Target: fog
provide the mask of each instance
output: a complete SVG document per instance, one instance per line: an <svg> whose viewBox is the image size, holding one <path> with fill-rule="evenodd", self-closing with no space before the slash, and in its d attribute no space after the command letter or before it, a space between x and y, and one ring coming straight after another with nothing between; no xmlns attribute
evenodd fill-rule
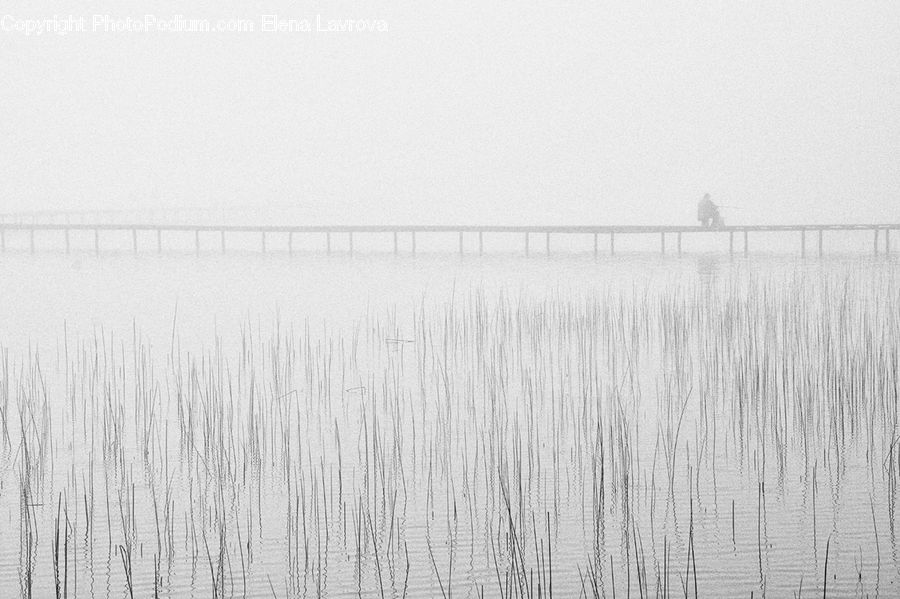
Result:
<svg viewBox="0 0 900 599"><path fill-rule="evenodd" d="M693 597L879 596L900 585L896 506L900 497L900 206L900 3L652 2L369 1L302 2L15 2L0 6L0 538L0 597L507 597Z"/></svg>
<svg viewBox="0 0 900 599"><path fill-rule="evenodd" d="M0 49L4 84L0 89L0 211L193 207L259 209L262 214L287 206L300 209L305 220L324 223L597 224L695 224L696 201L707 190L724 206L728 223L898 222L900 123L900 6L893 2L849 3L640 3L574 2L554 6L532 3L441 0L433 2L224 3L57 2L50 8L27 1L4 2ZM245 19L255 24L253 32L94 32L94 15L143 20L148 12L158 19ZM85 17L86 32L26 34L15 23L54 17ZM317 32L320 21L379 18L387 31ZM311 22L312 32L262 32L264 14Z"/></svg>

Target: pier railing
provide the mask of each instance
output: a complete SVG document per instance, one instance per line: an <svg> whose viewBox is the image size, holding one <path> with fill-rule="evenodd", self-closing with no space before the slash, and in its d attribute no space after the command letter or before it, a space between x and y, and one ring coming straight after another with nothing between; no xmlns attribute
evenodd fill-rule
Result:
<svg viewBox="0 0 900 599"><path fill-rule="evenodd" d="M354 235L375 234L393 234L393 253L399 253L399 235L410 236L410 253L416 253L416 235L436 233L459 235L459 253L464 254L464 236L477 235L479 255L484 252L484 236L491 234L522 234L525 254L531 254L531 236L544 237L545 253L551 253L551 237L562 235L587 235L593 237L593 250L595 255L599 255L601 239L608 243L608 253L614 255L616 251L616 235L660 235L660 252L666 253L666 239L674 236L677 254L682 254L682 240L684 235L728 235L730 255L735 253L735 234L742 236L742 253L749 254L751 232L800 233L800 254L806 256L808 234L816 234L818 254L823 255L825 233L839 231L869 232L872 236L873 254L891 253L891 231L900 230L900 223L874 224L762 225L746 225L709 228L697 226L648 226L644 225L622 226L598 225L483 226L473 225L245 225L126 223L76 223L0 222L0 250L6 251L7 232L22 231L29 233L29 247L31 252L35 251L37 233L54 232L63 234L67 254L71 249L70 232L87 231L94 233L94 251L99 254L101 247L101 232L131 233L134 253L139 252L138 233L150 231L156 234L156 251L163 252L165 233L194 233L195 249L200 252L200 233L218 233L221 238L221 251L227 248L226 236L230 233L257 233L260 237L260 250L266 252L267 238L274 235L287 235L288 248L292 253L294 237L298 235L324 235L324 250L331 254L333 235L346 235L349 242L349 251L353 252Z"/></svg>

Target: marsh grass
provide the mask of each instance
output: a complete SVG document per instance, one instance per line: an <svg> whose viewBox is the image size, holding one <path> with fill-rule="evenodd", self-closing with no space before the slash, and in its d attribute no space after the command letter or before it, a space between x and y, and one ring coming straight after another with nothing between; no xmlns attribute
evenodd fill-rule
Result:
<svg viewBox="0 0 900 599"><path fill-rule="evenodd" d="M822 582L807 593L876 593L900 576L895 552L882 554L878 529L886 530L893 548L900 451L897 411L900 334L900 286L894 276L854 277L799 276L786 281L748 278L703 285L617 290L580 297L488 296L479 288L415 310L406 319L393 308L335 329L315 318L286 324L279 317L267 328L244 323L235 339L216 336L207 347L182 348L176 318L164 345L155 345L134 326L126 339L99 328L92 337L72 339L65 326L56 350L0 351L0 506L14 506L19 520L19 595L94 596L179 596L190 587L203 596L319 596L334 588L366 596L637 597L773 594L802 591L803 580ZM860 483L866 500L861 513L851 499Z"/></svg>

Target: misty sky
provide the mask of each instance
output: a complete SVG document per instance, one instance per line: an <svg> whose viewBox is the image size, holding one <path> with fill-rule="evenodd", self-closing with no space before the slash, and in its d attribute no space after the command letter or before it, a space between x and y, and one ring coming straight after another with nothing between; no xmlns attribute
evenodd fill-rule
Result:
<svg viewBox="0 0 900 599"><path fill-rule="evenodd" d="M300 206L311 221L349 223L693 224L697 201L705 190L726 205L727 222L900 221L900 3L565 2L379 1L371 2L197 2L194 9L175 2L55 2L52 9L21 1L2 3L4 22L72 14L86 17L88 29L95 13L118 18L243 18L257 23L254 33L82 33L30 35L0 30L0 179L0 211L93 208ZM301 20L384 19L388 32L261 32L260 19L268 13Z"/></svg>

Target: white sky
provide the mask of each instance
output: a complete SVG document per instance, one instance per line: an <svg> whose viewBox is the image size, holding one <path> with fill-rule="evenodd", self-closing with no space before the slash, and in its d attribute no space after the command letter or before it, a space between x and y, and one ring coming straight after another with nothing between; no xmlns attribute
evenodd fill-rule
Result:
<svg viewBox="0 0 900 599"><path fill-rule="evenodd" d="M62 35L0 31L0 211L93 208L300 206L311 220L342 223L693 224L698 198L707 190L724 205L730 223L900 221L900 3L894 2L588 2L548 3L472 0L336 2L183 3L57 2L47 9L34 2L6 1L0 9L5 22L72 14L86 17L88 32ZM255 33L91 33L93 14L142 19L148 12L161 18L244 18L256 22ZM268 33L259 31L261 15L274 13L296 19L384 19L387 33Z"/></svg>

